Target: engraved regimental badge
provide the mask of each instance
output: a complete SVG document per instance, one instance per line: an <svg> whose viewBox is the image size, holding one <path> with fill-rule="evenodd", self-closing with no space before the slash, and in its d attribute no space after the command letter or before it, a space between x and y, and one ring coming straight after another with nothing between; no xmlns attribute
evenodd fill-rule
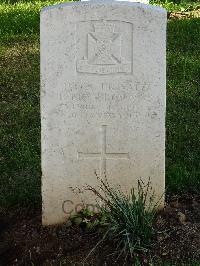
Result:
<svg viewBox="0 0 200 266"><path fill-rule="evenodd" d="M113 22L103 21L94 21L93 23L94 31L87 34L87 55L81 59L77 61L77 72L86 73L100 74L123 73L130 73L132 67L130 62L123 58L122 53L122 41L123 35L119 32L115 32L115 25Z"/></svg>

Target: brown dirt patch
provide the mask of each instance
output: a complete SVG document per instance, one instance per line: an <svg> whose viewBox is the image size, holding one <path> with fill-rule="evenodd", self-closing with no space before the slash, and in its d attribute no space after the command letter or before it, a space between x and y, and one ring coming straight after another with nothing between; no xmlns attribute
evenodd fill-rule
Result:
<svg viewBox="0 0 200 266"><path fill-rule="evenodd" d="M44 227L41 226L41 213L39 210L25 209L18 209L14 211L0 211L0 265L71 265L81 265L88 254L101 238L101 234L99 230L86 231L78 227L68 227L65 225L60 226ZM184 196L182 199L174 198L168 203L164 211L160 212L157 217L155 225L156 233L148 254L141 252L138 256L143 265L148 265L149 258L153 259L158 266L161 261L170 261L177 262L179 266L182 261L194 260L200 262L200 197L196 196ZM122 265L123 260L116 262L114 257L107 256L114 251L113 243L102 243L96 250L87 260L85 265ZM133 265L131 261L126 265Z"/></svg>

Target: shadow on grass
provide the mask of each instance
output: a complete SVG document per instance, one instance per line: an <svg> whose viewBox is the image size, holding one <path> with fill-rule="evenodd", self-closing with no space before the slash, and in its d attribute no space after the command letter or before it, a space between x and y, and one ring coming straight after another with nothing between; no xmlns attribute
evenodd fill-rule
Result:
<svg viewBox="0 0 200 266"><path fill-rule="evenodd" d="M168 23L168 38L167 67L167 111L166 124L167 132L166 155L167 162L166 167L166 181L169 191L179 192L182 190L192 190L199 191L200 187L200 175L199 156L200 152L199 133L200 101L200 93L199 89L200 83L200 58L199 54L200 48L200 19L190 19L188 20L173 20Z"/></svg>
<svg viewBox="0 0 200 266"><path fill-rule="evenodd" d="M0 111L1 115L0 126L0 135L1 141L0 146L1 154L0 167L1 171L0 188L0 202L4 205L13 205L17 204L24 205L37 204L41 202L40 195L40 125L39 102L39 45L38 38L33 37L28 39L21 36L21 40L12 38L11 45L8 44L9 40L7 39L1 42L0 65L0 94L1 100Z"/></svg>

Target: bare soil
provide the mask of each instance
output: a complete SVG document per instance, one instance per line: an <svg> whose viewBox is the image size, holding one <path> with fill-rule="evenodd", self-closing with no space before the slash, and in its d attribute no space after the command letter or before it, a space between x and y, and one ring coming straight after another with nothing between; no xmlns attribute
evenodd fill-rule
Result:
<svg viewBox="0 0 200 266"><path fill-rule="evenodd" d="M114 243L108 243L102 242L88 258L86 258L89 253L102 238L101 230L97 228L88 231L78 226L69 227L65 224L61 226L42 227L41 222L41 211L30 209L19 209L10 211L0 210L0 265L77 265L100 265L124 265L124 259L116 260L116 256L110 255L114 250ZM200 261L200 196L194 196L184 195L183 199L172 198L163 211L158 213L155 224L155 234L148 252L142 252L136 255L142 265L148 265L151 259L158 265L163 261L166 261L180 264L187 261ZM133 265L133 261L127 261L125 265Z"/></svg>

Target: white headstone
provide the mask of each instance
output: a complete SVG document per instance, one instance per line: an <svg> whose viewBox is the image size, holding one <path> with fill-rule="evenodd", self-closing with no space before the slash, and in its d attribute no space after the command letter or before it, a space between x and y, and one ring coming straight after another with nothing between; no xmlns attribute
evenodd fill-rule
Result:
<svg viewBox="0 0 200 266"><path fill-rule="evenodd" d="M164 201L165 181L165 111L166 61L165 57L166 43L166 11L158 7L137 3L111 1L105 2L73 2L54 6L43 9L41 13L41 113L42 135L42 184L43 206L43 225L64 222L71 212L81 207L82 201L87 204L95 204L94 196L87 192L76 194L72 190L77 187L81 188L86 184L96 187L97 181L95 173L103 178L105 174L109 182L114 185L120 185L123 190L128 193L132 187L137 187L137 183L140 178L146 183L150 177L152 186L158 198L162 197L162 205Z"/></svg>

